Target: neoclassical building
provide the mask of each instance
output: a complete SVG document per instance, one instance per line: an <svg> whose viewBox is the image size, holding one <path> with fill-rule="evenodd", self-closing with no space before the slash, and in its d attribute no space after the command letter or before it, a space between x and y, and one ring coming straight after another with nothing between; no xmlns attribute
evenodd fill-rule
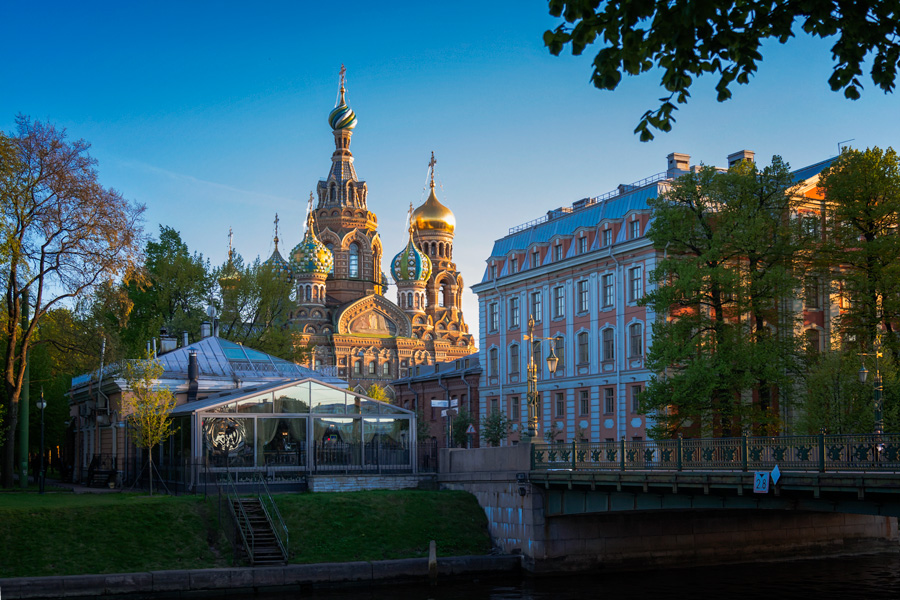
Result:
<svg viewBox="0 0 900 600"><path fill-rule="evenodd" d="M342 71L339 103L327 118L333 131L335 147L327 177L317 183L316 197L312 193L304 237L285 260L276 248L267 263L290 276L296 288L296 306L291 319L298 332L297 343L312 347L310 366L329 371L360 390L374 383L386 386L389 396L394 394L388 383L407 374L412 366L452 360L477 351L462 314L463 279L452 259L456 217L435 195L433 153L431 159L431 190L426 202L411 212L407 244L387 266L382 264L383 248L375 213L367 207L367 184L358 178L349 144L358 119L345 100L346 93ZM385 296L389 283L385 270L391 273L397 289L396 303Z"/></svg>

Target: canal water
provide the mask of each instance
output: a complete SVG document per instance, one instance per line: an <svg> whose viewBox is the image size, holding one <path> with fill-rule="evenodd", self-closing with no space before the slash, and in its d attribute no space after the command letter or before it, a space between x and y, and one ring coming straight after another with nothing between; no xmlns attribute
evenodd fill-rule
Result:
<svg viewBox="0 0 900 600"><path fill-rule="evenodd" d="M566 600L603 599L615 600L652 598L665 600L714 598L723 600L742 599L762 600L783 598L824 600L837 599L900 599L900 552L850 557L774 562L681 569L662 569L639 572L598 573L534 578L529 577L510 579L485 577L465 579L441 580L435 588L427 584L379 586L369 588L309 589L290 593L247 596L246 600L264 597L268 600L309 599L328 600Z"/></svg>

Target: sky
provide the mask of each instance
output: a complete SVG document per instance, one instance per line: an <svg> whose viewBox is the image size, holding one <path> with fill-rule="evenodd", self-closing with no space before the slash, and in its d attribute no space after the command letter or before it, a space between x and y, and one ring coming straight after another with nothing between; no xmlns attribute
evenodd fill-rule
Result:
<svg viewBox="0 0 900 600"><path fill-rule="evenodd" d="M368 209L377 214L386 263L405 246L407 209L424 202L430 152L435 152L438 198L456 214L454 258L468 288L481 280L494 240L553 209L665 170L669 152L690 153L692 164L725 165L727 154L749 148L764 165L777 153L796 169L836 155L842 141L858 148L896 146L900 137L900 101L864 79L863 98L849 102L826 85L833 66L828 41L801 36L784 45L765 44L759 71L748 86L734 86L732 101L716 103L713 79L697 80L689 104L677 111L674 130L644 144L632 133L641 115L663 96L657 72L625 78L616 91L599 91L590 84L592 53L554 57L543 46L542 33L560 24L542 0L395 2L268 2L5 0L0 8L0 131L13 132L17 113L66 128L70 138L89 141L101 183L146 206L145 231L156 236L161 224L177 229L188 246L219 266L227 257L229 227L237 251L247 260L272 254L275 214L279 214L279 248L285 256L302 238L308 195L328 173L334 142L326 117L335 104L340 66L347 68L347 100L359 119L351 144L358 176L368 184ZM477 297L467 288L462 305L471 331L478 334Z"/></svg>

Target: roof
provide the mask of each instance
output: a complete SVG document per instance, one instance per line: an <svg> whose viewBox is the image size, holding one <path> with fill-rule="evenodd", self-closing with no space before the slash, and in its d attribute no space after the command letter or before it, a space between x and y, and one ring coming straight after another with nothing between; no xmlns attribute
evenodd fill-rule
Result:
<svg viewBox="0 0 900 600"><path fill-rule="evenodd" d="M462 377L466 375L480 375L482 371L479 354L475 353L455 360L438 363L434 365L417 365L410 370L419 369L418 374L412 375L392 381L393 386L400 384L428 381L446 378ZM464 366L467 362L468 361L468 367ZM455 366L459 364L459 369Z"/></svg>

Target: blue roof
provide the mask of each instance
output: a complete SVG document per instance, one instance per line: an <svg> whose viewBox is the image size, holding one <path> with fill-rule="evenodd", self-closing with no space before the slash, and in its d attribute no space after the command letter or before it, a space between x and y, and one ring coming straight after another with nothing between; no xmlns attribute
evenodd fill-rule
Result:
<svg viewBox="0 0 900 600"><path fill-rule="evenodd" d="M838 157L835 156L817 163L797 170L793 172L795 182L800 182L810 178L818 174L837 160Z"/></svg>

